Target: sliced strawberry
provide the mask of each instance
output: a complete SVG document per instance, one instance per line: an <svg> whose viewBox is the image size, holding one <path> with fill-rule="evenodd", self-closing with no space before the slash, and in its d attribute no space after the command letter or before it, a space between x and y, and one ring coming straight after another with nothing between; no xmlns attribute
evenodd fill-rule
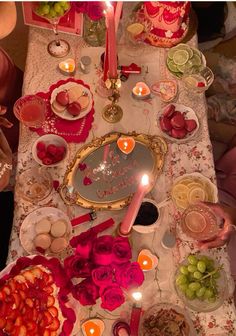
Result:
<svg viewBox="0 0 236 336"><path fill-rule="evenodd" d="M5 330L7 333L11 333L12 332L14 328L14 324L15 324L13 320L9 319L6 320Z"/></svg>
<svg viewBox="0 0 236 336"><path fill-rule="evenodd" d="M50 324L48 328L53 331L55 331L59 329L60 325L59 319L55 317L54 319L53 317L53 320L51 324Z"/></svg>
<svg viewBox="0 0 236 336"><path fill-rule="evenodd" d="M46 328L49 324L47 318L44 316L43 316L39 323L39 326L42 328Z"/></svg>
<svg viewBox="0 0 236 336"><path fill-rule="evenodd" d="M46 145L43 141L39 141L36 146L37 151L46 151Z"/></svg>
<svg viewBox="0 0 236 336"><path fill-rule="evenodd" d="M31 271L34 275L36 278L41 278L43 274L43 271L38 267L34 267L36 268L32 268Z"/></svg>
<svg viewBox="0 0 236 336"><path fill-rule="evenodd" d="M2 289L0 292L0 302L5 300L6 295L4 291Z"/></svg>
<svg viewBox="0 0 236 336"><path fill-rule="evenodd" d="M171 136L177 139L181 139L185 138L185 137L187 133L188 132L184 129L174 129L174 127L171 131Z"/></svg>
<svg viewBox="0 0 236 336"><path fill-rule="evenodd" d="M42 274L43 281L47 284L49 280L49 273L43 271L43 276Z"/></svg>
<svg viewBox="0 0 236 336"><path fill-rule="evenodd" d="M30 271L25 271L23 274L23 275L26 279L27 280L32 283L34 283L35 279L35 278L34 274Z"/></svg>
<svg viewBox="0 0 236 336"><path fill-rule="evenodd" d="M33 321L37 321L38 316L38 312L37 312L36 308L33 308L31 311L32 322Z"/></svg>
<svg viewBox="0 0 236 336"><path fill-rule="evenodd" d="M56 307L54 306L50 306L52 307L48 307L48 311L53 317L57 317L58 315L58 311Z"/></svg>
<svg viewBox="0 0 236 336"><path fill-rule="evenodd" d="M47 307L49 307L53 306L55 302L55 298L53 296L49 295L47 299Z"/></svg>
<svg viewBox="0 0 236 336"><path fill-rule="evenodd" d="M53 276L50 274L48 274L48 279L46 283L48 284L46 285L52 285L54 283Z"/></svg>
<svg viewBox="0 0 236 336"><path fill-rule="evenodd" d="M17 336L27 336L27 329L25 325L23 325L19 326L16 330L17 332Z"/></svg>
<svg viewBox="0 0 236 336"><path fill-rule="evenodd" d="M26 298L25 303L27 305L31 308L33 308L34 304L33 300L30 298Z"/></svg>
<svg viewBox="0 0 236 336"><path fill-rule="evenodd" d="M19 305L18 310L21 312L23 309L25 304L23 300L22 299Z"/></svg>
<svg viewBox="0 0 236 336"><path fill-rule="evenodd" d="M53 320L53 316L51 315L49 311L45 311L44 314L47 320L47 325L51 324Z"/></svg>
<svg viewBox="0 0 236 336"><path fill-rule="evenodd" d="M17 288L17 285L15 280L13 279L11 279L8 283L8 285L13 293L14 292L15 292Z"/></svg>
<svg viewBox="0 0 236 336"><path fill-rule="evenodd" d="M52 286L45 286L47 287L43 288L44 291L49 294L52 294L54 290Z"/></svg>
<svg viewBox="0 0 236 336"><path fill-rule="evenodd" d="M18 276L17 274L14 278L17 282L21 283L25 283L25 279L26 280L24 276L20 274Z"/></svg>
<svg viewBox="0 0 236 336"><path fill-rule="evenodd" d="M18 292L20 296L22 299L23 300L27 299L26 298L26 294L25 291L21 290L18 291Z"/></svg>
<svg viewBox="0 0 236 336"><path fill-rule="evenodd" d="M192 119L188 119L190 120L185 120L185 129L189 132L191 132L196 129L197 125L196 121Z"/></svg>
<svg viewBox="0 0 236 336"><path fill-rule="evenodd" d="M172 104L167 106L166 107L163 111L163 116L169 118L171 118L173 115L175 111L175 106Z"/></svg>
<svg viewBox="0 0 236 336"><path fill-rule="evenodd" d="M43 332L43 336L51 336L51 331L49 329L45 329L44 334Z"/></svg>
<svg viewBox="0 0 236 336"><path fill-rule="evenodd" d="M37 157L41 160L42 160L47 156L46 151L40 151L37 153Z"/></svg>
<svg viewBox="0 0 236 336"><path fill-rule="evenodd" d="M178 129L183 129L185 126L185 120L183 114L180 112L176 112L174 116L171 119L171 124L173 128Z"/></svg>
<svg viewBox="0 0 236 336"><path fill-rule="evenodd" d="M36 322L32 321L30 321L26 323L27 330L32 332L36 331L37 327L37 326Z"/></svg>
<svg viewBox="0 0 236 336"><path fill-rule="evenodd" d="M17 317L19 315L19 311L15 309L10 309L12 310L9 310L7 317L8 318L13 320L14 321Z"/></svg>
<svg viewBox="0 0 236 336"><path fill-rule="evenodd" d="M167 132L171 130L172 128L172 126L170 120L166 117L162 117L160 120L160 126L162 130L162 131Z"/></svg>
<svg viewBox="0 0 236 336"><path fill-rule="evenodd" d="M9 308L9 306L6 302L2 302L1 300L0 305L0 316L3 317L7 316Z"/></svg>
<svg viewBox="0 0 236 336"><path fill-rule="evenodd" d="M0 329L3 329L5 327L6 323L6 319L2 317L0 317Z"/></svg>
<svg viewBox="0 0 236 336"><path fill-rule="evenodd" d="M22 316L18 316L15 321L15 326L21 326L23 322Z"/></svg>
<svg viewBox="0 0 236 336"><path fill-rule="evenodd" d="M7 285L5 285L2 289L2 290L6 295L10 295L11 293L11 288Z"/></svg>
<svg viewBox="0 0 236 336"><path fill-rule="evenodd" d="M14 299L15 303L15 308L18 309L21 302L21 296L17 293L13 293L12 295Z"/></svg>

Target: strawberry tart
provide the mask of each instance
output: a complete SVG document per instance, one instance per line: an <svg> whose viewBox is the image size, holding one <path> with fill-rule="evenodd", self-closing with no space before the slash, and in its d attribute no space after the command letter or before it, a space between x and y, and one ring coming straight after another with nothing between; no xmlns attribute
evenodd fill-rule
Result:
<svg viewBox="0 0 236 336"><path fill-rule="evenodd" d="M162 47L171 47L181 42L188 32L189 20L190 6L190 2L172 1L146 1L141 8L137 13L137 21L142 24L145 28L144 41L152 45Z"/></svg>
<svg viewBox="0 0 236 336"><path fill-rule="evenodd" d="M8 267L1 272L0 287L0 335L23 336L55 336L59 335L64 336L71 335L76 317L74 311L66 306L67 296L70 286L68 280L65 278L64 273L59 261L54 258L50 260L40 256L36 256L31 258L27 257L19 258L15 264Z"/></svg>

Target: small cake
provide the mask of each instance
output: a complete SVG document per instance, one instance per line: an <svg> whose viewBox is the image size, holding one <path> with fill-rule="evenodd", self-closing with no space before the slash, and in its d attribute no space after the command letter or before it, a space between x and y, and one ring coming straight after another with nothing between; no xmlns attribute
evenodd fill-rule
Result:
<svg viewBox="0 0 236 336"><path fill-rule="evenodd" d="M41 233L43 234L38 234L35 238L34 240L34 244L36 248L42 248L40 249L46 250L50 247L51 243L51 239L50 235L46 233Z"/></svg>
<svg viewBox="0 0 236 336"><path fill-rule="evenodd" d="M35 224L35 230L36 234L47 233L49 233L51 229L51 223L49 219L45 218L41 220Z"/></svg>
<svg viewBox="0 0 236 336"><path fill-rule="evenodd" d="M62 237L66 232L67 226L65 222L61 220L57 220L59 221L54 222L51 227L51 234L52 236L57 238L58 237Z"/></svg>
<svg viewBox="0 0 236 336"><path fill-rule="evenodd" d="M66 108L67 107L60 104L55 100L54 100L52 104L53 109L58 113L61 113L65 111Z"/></svg>
<svg viewBox="0 0 236 336"><path fill-rule="evenodd" d="M78 98L82 96L83 92L83 87L81 86L76 85L76 86L71 87L68 91L69 99L69 103L71 103L75 101L77 101Z"/></svg>
<svg viewBox="0 0 236 336"><path fill-rule="evenodd" d="M50 248L51 252L54 253L58 253L62 251L68 246L68 242L65 238L61 237L59 238L55 238L52 242Z"/></svg>
<svg viewBox="0 0 236 336"><path fill-rule="evenodd" d="M88 107L89 103L89 99L88 95L84 95L80 97L79 97L77 101L80 105L82 110L86 109Z"/></svg>
<svg viewBox="0 0 236 336"><path fill-rule="evenodd" d="M190 2L174 1L145 1L140 11L137 12L137 17L138 21L148 28L146 29L145 42L155 46L166 47L171 47L181 42L186 35L188 30L190 6Z"/></svg>

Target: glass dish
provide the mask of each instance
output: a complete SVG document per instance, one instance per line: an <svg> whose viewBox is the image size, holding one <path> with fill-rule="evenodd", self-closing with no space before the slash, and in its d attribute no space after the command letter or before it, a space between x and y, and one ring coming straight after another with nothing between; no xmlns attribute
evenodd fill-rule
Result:
<svg viewBox="0 0 236 336"><path fill-rule="evenodd" d="M19 175L17 187L17 194L24 199L34 204L38 204L41 201L48 197L52 190L53 186L53 182L51 176L45 167L34 167L28 169Z"/></svg>
<svg viewBox="0 0 236 336"><path fill-rule="evenodd" d="M218 272L219 273L218 278L213 278L216 283L218 293L214 302L211 302L211 300L205 299L200 299L196 297L192 299L187 298L185 294L176 283L176 280L179 275L184 275L180 272L180 268L183 266L189 265L187 257L183 262L179 264L174 276L174 282L173 280L175 290L177 294L186 306L194 311L201 312L210 312L215 310L219 308L223 303L228 296L228 289L226 273L222 267ZM196 254L195 256L198 258L208 258L214 261L214 270L219 268L221 266L218 261L211 256ZM189 281L189 283L196 282L202 282L199 280L195 279ZM208 274L212 270L207 270ZM212 281L210 278L210 276L208 281Z"/></svg>
<svg viewBox="0 0 236 336"><path fill-rule="evenodd" d="M192 68L184 73L182 79L184 84L187 89L195 93L202 93L209 89L214 80L214 75L212 71L209 67L204 67L202 68Z"/></svg>
<svg viewBox="0 0 236 336"><path fill-rule="evenodd" d="M178 336L195 336L197 335L192 322L191 318L187 312L187 311L176 305L168 303L160 303L162 304L157 304L148 309L144 314L141 321L140 326L140 336L155 335L153 330L156 326L155 322L159 324L160 322L160 335L167 336L167 335Z"/></svg>

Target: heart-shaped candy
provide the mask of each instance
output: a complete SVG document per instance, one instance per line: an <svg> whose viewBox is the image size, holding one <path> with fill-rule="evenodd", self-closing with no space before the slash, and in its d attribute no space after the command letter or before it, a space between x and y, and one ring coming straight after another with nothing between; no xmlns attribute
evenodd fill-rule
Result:
<svg viewBox="0 0 236 336"><path fill-rule="evenodd" d="M84 163L79 163L79 167L80 171L84 171L87 167L88 166Z"/></svg>
<svg viewBox="0 0 236 336"><path fill-rule="evenodd" d="M158 262L158 260L157 256L153 255L151 251L146 249L142 249L144 250L141 250L138 256L138 260L137 260L140 266L143 271L148 271L153 269L157 266Z"/></svg>
<svg viewBox="0 0 236 336"><path fill-rule="evenodd" d="M148 86L143 82L137 82L135 86L132 91L134 97L138 99L146 99L150 97L150 90Z"/></svg>
<svg viewBox="0 0 236 336"><path fill-rule="evenodd" d="M125 154L130 154L133 150L135 146L135 141L132 137L128 137L122 136L117 140L117 145L120 150Z"/></svg>
<svg viewBox="0 0 236 336"><path fill-rule="evenodd" d="M172 80L163 80L155 83L151 86L151 89L154 94L159 95L161 99L165 102L168 102L174 99L177 93L177 85L176 81Z"/></svg>
<svg viewBox="0 0 236 336"><path fill-rule="evenodd" d="M75 70L75 63L74 59L70 59L72 58L68 59L67 59L59 63L59 69L60 69L62 73L67 74L73 74Z"/></svg>
<svg viewBox="0 0 236 336"><path fill-rule="evenodd" d="M102 320L94 318L92 318L83 322L81 327L83 335L86 336L96 335L97 336L102 336L103 333L105 328L104 322Z"/></svg>
<svg viewBox="0 0 236 336"><path fill-rule="evenodd" d="M93 183L92 182L92 181L89 177L85 176L83 180L83 184L86 186L87 186Z"/></svg>

